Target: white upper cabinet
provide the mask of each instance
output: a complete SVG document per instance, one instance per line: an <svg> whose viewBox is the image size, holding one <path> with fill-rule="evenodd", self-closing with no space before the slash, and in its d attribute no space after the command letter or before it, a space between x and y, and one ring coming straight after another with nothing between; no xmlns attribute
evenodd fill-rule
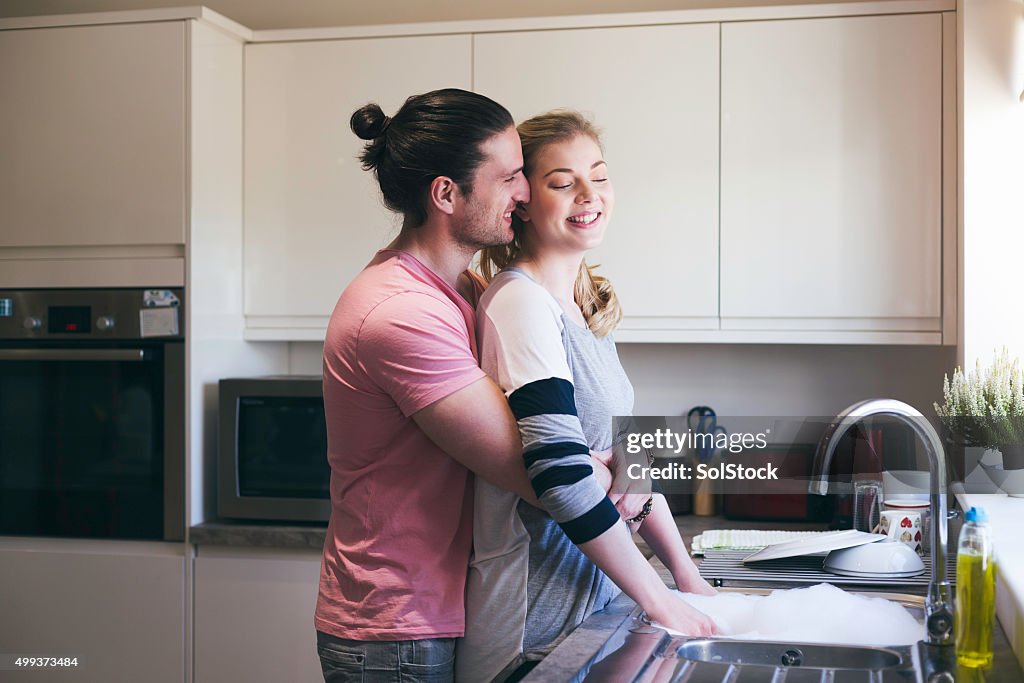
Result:
<svg viewBox="0 0 1024 683"><path fill-rule="evenodd" d="M847 340L939 341L942 328L943 168L943 27L940 13L736 23L722 25L721 259L721 314L723 330L833 331L848 334ZM855 336L865 331L877 334L875 338Z"/></svg>
<svg viewBox="0 0 1024 683"><path fill-rule="evenodd" d="M603 245L588 256L615 285L625 313L618 341L955 344L957 239L956 206L955 16L933 2L922 13L815 17L812 5L766 16L752 9L715 23L671 23L668 13L647 25L632 14L628 25L604 26L542 21L436 27L416 36L359 34L306 41L295 33L245 47L245 334L248 339L322 340L330 312L344 286L399 229L398 219L382 207L375 179L355 160L362 146L347 124L354 109L375 100L390 114L410 95L445 86L473 89L507 106L517 121L563 106L587 113L601 127L617 204Z"/></svg>
<svg viewBox="0 0 1024 683"><path fill-rule="evenodd" d="M185 21L145 23L0 31L0 200L0 247L39 247L153 245L184 245L186 214L186 136Z"/></svg>
<svg viewBox="0 0 1024 683"><path fill-rule="evenodd" d="M446 87L471 88L471 36L458 35L258 44L247 45L245 60L245 293L246 337L252 339L323 339L327 321L342 290L373 256L397 234L398 220L383 206L373 173L362 170L357 159L363 143L350 129L348 120L357 107L377 101L388 115L394 114L408 96Z"/></svg>
<svg viewBox="0 0 1024 683"><path fill-rule="evenodd" d="M612 221L602 246L586 258L614 283L626 316L615 337L620 340L670 341L683 331L718 328L718 168L719 24L696 24L645 27L604 28L484 34L474 36L474 89L508 106L517 122L550 109L568 107L588 114L604 132L605 154L616 197Z"/></svg>

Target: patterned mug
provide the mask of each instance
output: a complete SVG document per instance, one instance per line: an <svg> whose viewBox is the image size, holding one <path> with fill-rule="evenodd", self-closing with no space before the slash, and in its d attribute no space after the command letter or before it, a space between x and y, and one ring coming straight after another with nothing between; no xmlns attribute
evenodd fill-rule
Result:
<svg viewBox="0 0 1024 683"><path fill-rule="evenodd" d="M879 533L886 535L889 541L900 542L906 544L919 554L922 552L922 541L923 537L922 516L919 511L893 510L882 511L879 527Z"/></svg>

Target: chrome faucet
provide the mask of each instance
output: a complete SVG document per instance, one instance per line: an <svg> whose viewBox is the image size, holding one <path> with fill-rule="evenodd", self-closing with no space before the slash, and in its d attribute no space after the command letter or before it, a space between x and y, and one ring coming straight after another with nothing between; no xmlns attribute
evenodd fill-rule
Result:
<svg viewBox="0 0 1024 683"><path fill-rule="evenodd" d="M892 399L869 399L850 406L836 417L826 430L818 445L809 489L811 493L826 495L828 491L828 477L831 461L837 444L849 428L868 417L879 415L892 417L910 427L925 446L930 468L931 554L931 575L925 607L927 643L933 645L953 645L953 606L951 586L946 578L947 534L947 506L945 493L948 484L944 451L940 438L932 426L921 413L908 404Z"/></svg>

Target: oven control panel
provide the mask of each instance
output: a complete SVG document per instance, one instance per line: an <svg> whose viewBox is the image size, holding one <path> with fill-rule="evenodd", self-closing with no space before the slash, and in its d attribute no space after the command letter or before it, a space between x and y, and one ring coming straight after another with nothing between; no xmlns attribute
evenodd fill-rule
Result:
<svg viewBox="0 0 1024 683"><path fill-rule="evenodd" d="M0 290L0 340L52 339L56 340L87 339L140 339L153 337L166 340L183 338L184 318L184 291L180 288L164 289L68 289Z"/></svg>

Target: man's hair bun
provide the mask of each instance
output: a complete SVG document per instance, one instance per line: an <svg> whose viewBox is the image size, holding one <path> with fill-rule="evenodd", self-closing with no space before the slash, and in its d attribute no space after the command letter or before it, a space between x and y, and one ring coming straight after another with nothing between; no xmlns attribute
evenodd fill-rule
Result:
<svg viewBox="0 0 1024 683"><path fill-rule="evenodd" d="M385 115L380 106L375 103L370 103L355 111L352 115L350 121L350 126L353 132L360 138L364 140L374 140L382 135L386 129L391 119Z"/></svg>
<svg viewBox="0 0 1024 683"><path fill-rule="evenodd" d="M484 141L514 126L511 115L505 108L483 95L459 89L443 89L409 97L390 119L377 103L370 103L356 110L350 117L350 128L364 142L358 158L364 170L373 171L379 185L385 206L403 216L403 225L417 227L428 219L429 193L433 179L442 176L450 178L467 196L471 193L474 173L487 157L482 148Z"/></svg>

